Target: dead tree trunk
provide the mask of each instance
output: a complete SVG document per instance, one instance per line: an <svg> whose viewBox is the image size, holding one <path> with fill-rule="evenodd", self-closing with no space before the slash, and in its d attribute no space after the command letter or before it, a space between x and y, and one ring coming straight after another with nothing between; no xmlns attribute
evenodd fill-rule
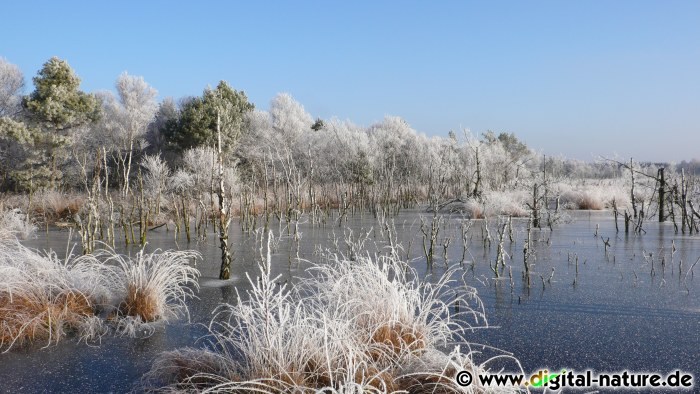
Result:
<svg viewBox="0 0 700 394"><path fill-rule="evenodd" d="M219 279L227 281L230 277L230 270L232 260L228 243L228 233L230 222L230 203L226 197L226 192L224 180L224 174L220 124L220 113L217 112L217 150L218 172L218 199L220 211L219 218L220 218L219 235L221 254L221 266Z"/></svg>
<svg viewBox="0 0 700 394"><path fill-rule="evenodd" d="M631 157L630 162L630 166L629 166L631 178L631 188L630 193L631 203L633 211L633 218L637 219L637 214L638 214L635 197L634 190L635 183L634 176L633 160Z"/></svg>
<svg viewBox="0 0 700 394"><path fill-rule="evenodd" d="M681 215L681 229L683 235L686 231L686 227L689 222L688 217L687 204L688 206L687 191L687 186L685 178L684 169L681 169L681 186L680 190L681 196L680 195Z"/></svg>
<svg viewBox="0 0 700 394"><path fill-rule="evenodd" d="M475 151L474 149L475 154L476 168L476 178L473 189L472 194L473 197L478 198L481 196L481 165L479 155L479 147L476 147Z"/></svg>
<svg viewBox="0 0 700 394"><path fill-rule="evenodd" d="M533 227L540 228L540 221L539 190L539 186L536 182L533 186L533 202L531 206L532 216L532 221Z"/></svg>
<svg viewBox="0 0 700 394"><path fill-rule="evenodd" d="M659 198L658 203L659 209L658 216L659 222L665 222L665 184L664 169L662 166L658 171L659 186L658 191Z"/></svg>

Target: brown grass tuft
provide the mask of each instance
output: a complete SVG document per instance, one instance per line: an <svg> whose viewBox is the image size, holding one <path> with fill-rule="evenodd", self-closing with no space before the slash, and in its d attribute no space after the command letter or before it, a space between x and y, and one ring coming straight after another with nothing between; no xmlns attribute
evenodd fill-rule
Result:
<svg viewBox="0 0 700 394"><path fill-rule="evenodd" d="M273 376L272 375L271 383L278 385L282 388L287 387L308 387L312 382L310 381L312 377L302 371L291 369L286 371L282 371ZM267 376L262 378L268 378Z"/></svg>
<svg viewBox="0 0 700 394"><path fill-rule="evenodd" d="M11 295L6 292L0 293L0 344L21 344L42 339L51 342L58 342L67 332L77 330L86 317L94 316L95 310L93 302L80 292L65 290L55 294L43 291L39 291L18 295Z"/></svg>
<svg viewBox="0 0 700 394"><path fill-rule="evenodd" d="M190 348L186 348L162 353L154 363L154 369L158 374L146 374L142 380L145 389L155 389L164 384L172 384L182 391L202 391L221 383L223 378L233 381L241 380L240 376L234 372L228 360L213 352Z"/></svg>
<svg viewBox="0 0 700 394"><path fill-rule="evenodd" d="M355 375L355 384L365 384L382 392L390 393L398 390L394 382L394 377L387 371L380 371L375 367L370 365L365 368L358 370Z"/></svg>
<svg viewBox="0 0 700 394"><path fill-rule="evenodd" d="M584 193L579 200L577 205L579 209L584 210L600 210L604 209L604 202L588 193Z"/></svg>
<svg viewBox="0 0 700 394"><path fill-rule="evenodd" d="M396 360L407 352L414 352L426 348L425 338L424 340L422 333L402 323L386 323L379 326L372 334L370 342L370 352L369 356L376 361L385 358Z"/></svg>
<svg viewBox="0 0 700 394"><path fill-rule="evenodd" d="M118 311L118 315L123 316L140 317L143 322L152 322L160 319L158 302L154 294L146 288L139 287L133 284L128 284L127 293L124 301L119 306Z"/></svg>
<svg viewBox="0 0 700 394"><path fill-rule="evenodd" d="M34 216L43 216L51 222L63 220L70 220L74 214L78 212L84 204L84 197L77 194L65 194L53 191L48 191L36 194L35 200L32 204L32 210L31 214Z"/></svg>
<svg viewBox="0 0 700 394"><path fill-rule="evenodd" d="M469 208L467 211L468 213L468 217L472 219L482 219L485 217L485 213L481 207L474 206Z"/></svg>
<svg viewBox="0 0 700 394"><path fill-rule="evenodd" d="M453 394L462 392L455 384L454 379L450 377L455 376L457 371L451 367L441 373L434 373L414 374L398 378L395 382L395 386L396 390L410 394Z"/></svg>
<svg viewBox="0 0 700 394"><path fill-rule="evenodd" d="M311 358L306 364L304 368L304 373L306 377L304 381L312 382L313 387L325 387L331 385L331 380L328 373L327 368L320 363L315 361Z"/></svg>

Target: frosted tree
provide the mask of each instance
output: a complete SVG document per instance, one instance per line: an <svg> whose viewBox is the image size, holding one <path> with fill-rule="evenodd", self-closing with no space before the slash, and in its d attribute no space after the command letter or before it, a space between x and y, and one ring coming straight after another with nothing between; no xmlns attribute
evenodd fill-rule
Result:
<svg viewBox="0 0 700 394"><path fill-rule="evenodd" d="M41 154L34 149L34 140L39 131L21 122L14 120L9 117L0 117L0 184L3 190L13 187L16 191L20 189L29 189L31 193L35 185L33 184L34 172L32 168L35 163L41 159Z"/></svg>
<svg viewBox="0 0 700 394"><path fill-rule="evenodd" d="M287 141L294 141L304 133L310 131L315 120L307 113L302 105L298 102L288 93L280 93L274 97L270 104L270 113L272 120L272 127L278 133Z"/></svg>
<svg viewBox="0 0 700 394"><path fill-rule="evenodd" d="M256 185L261 187L265 204L266 217L269 218L268 202L271 197L278 210L282 211L281 206L285 205L288 218L292 211L301 209L301 199L308 181L317 167L314 157L311 153L311 142L305 137L314 132L311 127L314 123L313 118L304 110L303 106L286 93L277 94L270 102L270 112L260 111L253 111L247 114L246 121L248 132L243 137L236 153L241 158L242 178L249 181L250 186Z"/></svg>
<svg viewBox="0 0 700 394"><path fill-rule="evenodd" d="M290 189L298 189L303 178L313 172L313 159L309 154L309 143L303 139L312 131L313 119L305 110L303 106L287 93L280 93L271 100L270 111L271 130L269 132L275 156L276 166L284 175L286 183Z"/></svg>
<svg viewBox="0 0 700 394"><path fill-rule="evenodd" d="M249 103L244 92L233 90L226 81L221 81L215 89L206 89L202 97L193 99L185 103L181 109L178 121L170 124L166 131L169 142L175 149L183 150L200 146L208 146L216 149L217 177L217 192L219 207L219 235L221 254L221 262L220 279L229 279L232 259L228 242L228 229L230 224L231 192L233 185L226 183L231 178L226 175L226 168L229 164L230 157L229 153L234 152L244 130L246 114L254 109L253 105Z"/></svg>
<svg viewBox="0 0 700 394"><path fill-rule="evenodd" d="M272 119L269 112L260 110L254 110L247 113L245 121L247 128L247 133L243 134L237 146L237 154L246 159L252 161L262 160L268 149L268 145L275 143L276 136L273 134Z"/></svg>
<svg viewBox="0 0 700 394"><path fill-rule="evenodd" d="M167 182L171 173L169 168L165 162L157 155L146 156L141 160L141 165L146 172L144 179L144 188L148 195L155 200L156 206L156 217L160 217L160 209L163 196L166 192Z"/></svg>
<svg viewBox="0 0 700 394"><path fill-rule="evenodd" d="M380 122L371 126L368 131L372 143L377 148L376 153L378 156L379 162L383 162L385 168L403 177L412 173L416 175L416 170L420 167L419 158L415 157L415 153L418 146L418 136L415 130L402 118L393 116L387 116Z"/></svg>
<svg viewBox="0 0 700 394"><path fill-rule="evenodd" d="M0 117L15 117L21 110L21 96L24 85L24 78L20 69L15 65L8 62L3 58L0 57Z"/></svg>
<svg viewBox="0 0 700 394"><path fill-rule="evenodd" d="M319 182L324 181L364 184L369 184L372 176L371 171L369 139L365 130L349 122L336 119L332 119L324 123L324 127L322 131L308 134L304 142L312 147L312 154L317 162L316 178Z"/></svg>
<svg viewBox="0 0 700 394"><path fill-rule="evenodd" d="M120 164L120 168L123 185L122 191L125 196L129 193L131 171L135 145L142 141L149 125L154 119L158 106L156 99L157 91L146 83L143 78L129 75L125 72L118 77L116 84L118 99L107 99L104 103L104 108L111 123L112 135L116 146L119 151L117 155Z"/></svg>
<svg viewBox="0 0 700 394"><path fill-rule="evenodd" d="M474 136L468 129L463 130L465 140L462 154L465 167L469 172L465 186L467 195L476 198L480 198L482 194L482 166L480 152L482 145L482 141L474 137Z"/></svg>
<svg viewBox="0 0 700 394"><path fill-rule="evenodd" d="M153 154L158 153L165 153L167 146L167 141L165 131L169 124L176 123L179 116L179 108L173 99L167 96L159 105L153 121L149 126L145 138L147 146L147 151Z"/></svg>
<svg viewBox="0 0 700 394"><path fill-rule="evenodd" d="M287 93L280 93L273 98L270 105L270 112L272 123L272 128L276 137L275 152L277 164L281 170L285 180L287 201L286 202L288 219L291 215L301 211L303 195L308 184L309 198L313 200L311 188L312 188L311 180L315 169L314 158L310 153L310 146L304 142L302 137L312 131L313 119L305 110L303 106Z"/></svg>
<svg viewBox="0 0 700 394"><path fill-rule="evenodd" d="M269 153L275 141L275 137L272 130L272 120L268 112L260 110L254 110L247 113L245 121L247 132L242 135L236 147L235 155L241 159L240 165L245 175L245 178L251 181L262 179L265 177L265 172L269 170L267 167L271 166Z"/></svg>
<svg viewBox="0 0 700 394"><path fill-rule="evenodd" d="M235 156L240 159L238 167L240 174L241 181L251 188L258 188L262 194L264 215L267 223L273 210L270 202L276 203L275 187L282 178L276 170L273 152L277 151L279 142L272 128L272 120L268 111L254 110L247 113L245 121L247 130L242 136L236 148Z"/></svg>
<svg viewBox="0 0 700 394"><path fill-rule="evenodd" d="M449 195L459 195L461 182L460 177L462 169L459 163L459 153L458 142L453 132L449 138L435 137L422 141L419 145L422 147L425 166L424 170L428 188L427 195L428 203L431 209L437 210L445 201Z"/></svg>
<svg viewBox="0 0 700 394"><path fill-rule="evenodd" d="M320 144L317 155L321 164L319 168L319 178L330 180L345 187L344 195L336 195L336 199L340 202L340 206L343 210L352 205L362 209L368 198L370 188L374 186L374 164L371 160L372 147L365 129L346 121L332 119L326 123L323 131L315 134L324 139L324 144Z"/></svg>
<svg viewBox="0 0 700 394"><path fill-rule="evenodd" d="M69 132L79 126L91 123L98 119L100 115L100 109L99 102L94 95L87 94L79 90L80 80L66 61L53 57L43 65L37 76L33 78L35 89L30 95L24 98L22 104L27 110L32 121L44 131L42 138L37 141L48 157L50 172L50 186L55 189L56 180L62 175L59 171L57 161L61 158L66 158L65 149L70 143Z"/></svg>
<svg viewBox="0 0 700 394"><path fill-rule="evenodd" d="M384 120L369 127L368 132L371 143L374 147L372 160L375 164L374 169L374 179L378 182L376 190L379 194L377 198L384 209L390 209L396 212L400 204L416 192L416 182L420 180L420 176L422 172L422 166L420 153L420 146L417 133L407 122L399 117L387 116Z"/></svg>
<svg viewBox="0 0 700 394"><path fill-rule="evenodd" d="M485 150L490 163L487 163L487 168L500 169L492 174L492 183L491 187L494 189L504 189L510 187L517 187L520 178L529 175L527 169L526 164L534 157L529 148L512 133L507 133L503 132L496 135L493 131L488 131L482 134L482 140L485 144Z"/></svg>
<svg viewBox="0 0 700 394"><path fill-rule="evenodd" d="M0 180L4 189L12 182L11 177L18 177L17 172L22 166L32 153L33 138L27 125L19 121L18 115L21 111L21 95L24 84L23 74L17 66L0 57Z"/></svg>
<svg viewBox="0 0 700 394"><path fill-rule="evenodd" d="M98 101L95 96L84 93L79 90L80 80L66 62L55 57L46 62L34 80L35 89L32 94L24 98L23 104L27 109L33 121L43 127L49 132L59 135L66 135L68 131L93 121L99 117L99 108Z"/></svg>
<svg viewBox="0 0 700 394"><path fill-rule="evenodd" d="M216 176L217 152L215 147L201 146L200 147L189 149L183 153L183 168L191 175L193 184L193 192L202 194L207 193L213 188L213 183L217 180Z"/></svg>

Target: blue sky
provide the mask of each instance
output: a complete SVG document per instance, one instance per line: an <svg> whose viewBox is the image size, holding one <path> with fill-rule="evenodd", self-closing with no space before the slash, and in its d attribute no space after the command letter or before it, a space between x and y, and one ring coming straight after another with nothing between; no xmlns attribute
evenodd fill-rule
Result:
<svg viewBox="0 0 700 394"><path fill-rule="evenodd" d="M365 126L388 115L400 115L419 131L429 135L447 135L448 130L470 129L475 135L486 130L514 132L530 146L546 154L593 160L600 155L671 161L700 157L700 1L287 1L216 1L184 2L158 0L109 2L59 1L7 1L2 4L0 55L24 70L30 92L31 79L51 55L66 59L81 77L84 91L111 89L120 72L141 75L160 92L160 97L197 95L222 79L246 93L256 106L264 109L277 92L290 92L316 118L340 117Z"/></svg>

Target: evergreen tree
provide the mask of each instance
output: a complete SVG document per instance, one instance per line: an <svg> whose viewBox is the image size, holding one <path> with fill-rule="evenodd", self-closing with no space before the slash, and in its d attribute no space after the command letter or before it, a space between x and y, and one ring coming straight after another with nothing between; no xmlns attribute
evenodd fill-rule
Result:
<svg viewBox="0 0 700 394"><path fill-rule="evenodd" d="M70 142L70 130L95 121L99 117L100 111L99 100L93 95L87 94L79 90L80 80L66 61L53 57L43 65L37 76L33 78L35 89L31 94L23 99L23 106L28 111L30 118L43 132L40 138L36 141L46 153L48 164L50 168L50 187L55 188L56 182L61 176L57 161L61 157L66 157L65 151Z"/></svg>
<svg viewBox="0 0 700 394"><path fill-rule="evenodd" d="M4 116L0 121L0 173L2 186L0 190L27 191L31 194L37 189L47 187L50 177L50 170L45 164L46 153L42 144L43 138L43 132L35 127L22 122L13 120Z"/></svg>
<svg viewBox="0 0 700 394"><path fill-rule="evenodd" d="M226 154L232 151L244 128L245 113L254 110L254 105L248 101L247 97L243 91L237 91L231 88L226 81L221 81L215 89L206 89L201 97L195 97L181 105L179 119L169 121L164 130L169 146L178 151L182 151L201 146L215 147L217 143L217 112L221 117L222 148Z"/></svg>

